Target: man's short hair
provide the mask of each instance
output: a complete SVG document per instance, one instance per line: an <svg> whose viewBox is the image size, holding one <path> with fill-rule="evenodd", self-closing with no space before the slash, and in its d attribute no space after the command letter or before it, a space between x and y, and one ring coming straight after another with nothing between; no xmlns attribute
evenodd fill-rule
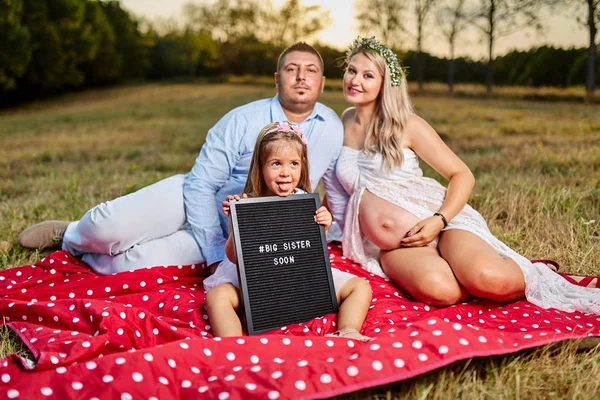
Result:
<svg viewBox="0 0 600 400"><path fill-rule="evenodd" d="M319 60L320 64L321 72L324 73L324 64L323 59L319 52L312 46L304 42L297 42L283 50L278 59L277 68L277 72L281 69L285 60L285 56L289 53L294 51L301 52L310 53L316 56Z"/></svg>

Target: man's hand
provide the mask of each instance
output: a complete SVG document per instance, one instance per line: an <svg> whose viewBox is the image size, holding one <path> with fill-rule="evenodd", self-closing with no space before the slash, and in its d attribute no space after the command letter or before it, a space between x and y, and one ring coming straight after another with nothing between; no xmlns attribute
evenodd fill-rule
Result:
<svg viewBox="0 0 600 400"><path fill-rule="evenodd" d="M401 247L421 247L425 246L434 240L440 233L444 227L444 224L440 217L436 216L432 216L419 222L409 230L404 238L400 242Z"/></svg>

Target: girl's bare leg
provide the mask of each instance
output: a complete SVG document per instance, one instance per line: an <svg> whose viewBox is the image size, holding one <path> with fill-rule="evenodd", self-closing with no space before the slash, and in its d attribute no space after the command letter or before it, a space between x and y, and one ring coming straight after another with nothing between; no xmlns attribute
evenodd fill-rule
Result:
<svg viewBox="0 0 600 400"><path fill-rule="evenodd" d="M336 296L339 305L338 322L338 330L353 329L360 331L367 314L372 298L372 290L368 282L361 278L356 277L348 280L340 289Z"/></svg>
<svg viewBox="0 0 600 400"><path fill-rule="evenodd" d="M380 252L380 262L384 271L389 278L401 288L417 300L433 306L443 307L455 304L467 299L471 296L458 281L448 263L443 259L434 247L421 247L417 248L402 248Z"/></svg>
<svg viewBox="0 0 600 400"><path fill-rule="evenodd" d="M474 296L485 298L500 302L505 302L517 300L523 298L525 293L525 285L524 276L519 266L511 258L503 258L486 242L474 234L464 230L452 229L442 233L439 240L438 249L441 255L451 267L459 283L470 293Z"/></svg>
<svg viewBox="0 0 600 400"><path fill-rule="evenodd" d="M219 285L209 290L206 296L206 307L210 323L215 337L242 336L243 332L241 322L237 312L239 308L240 300L239 290L230 283Z"/></svg>

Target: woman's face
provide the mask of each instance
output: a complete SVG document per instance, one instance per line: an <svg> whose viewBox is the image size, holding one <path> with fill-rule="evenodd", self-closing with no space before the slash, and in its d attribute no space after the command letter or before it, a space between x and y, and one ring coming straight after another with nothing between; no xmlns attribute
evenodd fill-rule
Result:
<svg viewBox="0 0 600 400"><path fill-rule="evenodd" d="M383 76L378 70L375 64L371 61L362 53L358 53L351 58L343 79L343 90L346 100L353 105L359 105L363 106L368 104L375 103L380 93L383 81Z"/></svg>

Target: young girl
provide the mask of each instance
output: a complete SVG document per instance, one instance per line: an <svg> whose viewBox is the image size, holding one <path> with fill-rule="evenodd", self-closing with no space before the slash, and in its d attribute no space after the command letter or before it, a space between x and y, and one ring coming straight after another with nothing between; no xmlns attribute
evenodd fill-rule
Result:
<svg viewBox="0 0 600 400"><path fill-rule="evenodd" d="M262 129L257 139L244 192L256 197L265 196L287 196L299 193L311 192L307 152L306 139L297 127L291 126L285 122L269 124ZM204 287L207 291L206 300L206 307L214 336L242 336L242 327L238 312L240 308L240 294L235 254L231 234L226 243L226 251L227 259L221 263L214 274L204 280ZM368 282L351 274L332 269L337 301L339 305L338 331L331 335L366 341L372 339L359 333L370 305L372 293ZM332 222L332 216L324 206L316 211L315 222L323 225L327 231ZM222 204L224 213L229 216L230 202L241 198L237 195L229 196Z"/></svg>

